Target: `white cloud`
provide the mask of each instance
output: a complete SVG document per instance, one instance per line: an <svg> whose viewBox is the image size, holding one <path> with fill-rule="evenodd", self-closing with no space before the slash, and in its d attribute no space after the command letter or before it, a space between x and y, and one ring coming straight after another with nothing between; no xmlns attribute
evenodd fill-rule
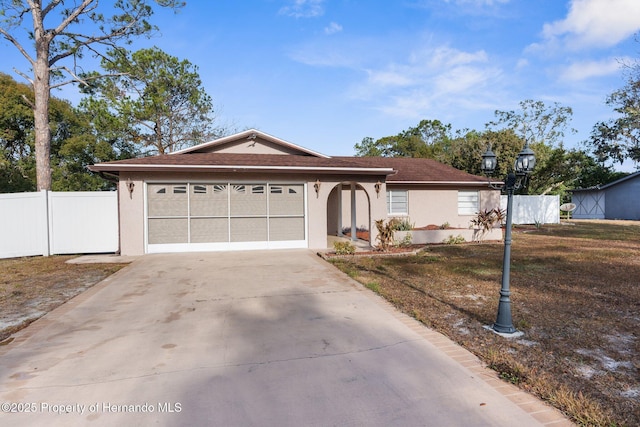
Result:
<svg viewBox="0 0 640 427"><path fill-rule="evenodd" d="M417 118L437 114L436 108L444 110L446 106L456 105L472 109L486 107L486 99L491 99L500 82L501 70L490 63L485 51L466 52L444 46L411 53L405 62L367 69L367 80L353 86L349 94L354 98L374 103L373 107L389 115L407 118Z"/></svg>
<svg viewBox="0 0 640 427"><path fill-rule="evenodd" d="M343 27L339 24L335 22L331 22L328 26L324 28L324 30L325 34L330 35L343 31Z"/></svg>
<svg viewBox="0 0 640 427"><path fill-rule="evenodd" d="M612 46L627 38L640 29L640 0L572 0L569 12L565 19L545 24L542 33L547 43L555 44L558 40L571 49L578 49L595 46L600 47L607 47Z"/></svg>
<svg viewBox="0 0 640 427"><path fill-rule="evenodd" d="M447 3L453 3L464 6L465 5L472 5L477 7L488 6L492 6L498 4L508 3L511 0L443 0Z"/></svg>
<svg viewBox="0 0 640 427"><path fill-rule="evenodd" d="M574 63L564 69L560 74L560 79L564 81L580 81L595 77L600 77L615 74L620 72L621 64L620 60L616 59L607 59L600 61L586 61ZM621 60L624 61L630 61L629 57Z"/></svg>
<svg viewBox="0 0 640 427"><path fill-rule="evenodd" d="M477 70L468 64L483 63L488 61L487 54L483 51L469 53L446 47L440 47L435 49L425 50L411 54L405 63L400 64L392 63L378 69L367 69L368 78L367 83L368 89L377 90L393 87L406 87L423 85L428 81L437 81L439 85L446 86L451 89L455 86L455 82L447 82L448 76L458 80L462 86L468 78L460 78L465 74L463 70Z"/></svg>
<svg viewBox="0 0 640 427"><path fill-rule="evenodd" d="M352 47L348 41L342 45L342 49L336 48L328 43L317 43L305 44L292 48L288 54L291 59L306 65L323 67L346 68L350 69L357 68L360 60L357 56L352 53L356 48ZM325 38L328 40L333 40L335 39Z"/></svg>
<svg viewBox="0 0 640 427"><path fill-rule="evenodd" d="M478 62L482 63L488 61L487 53L483 50L471 53L461 51L447 47L441 47L424 53L429 57L429 60L431 67L438 68L446 68Z"/></svg>
<svg viewBox="0 0 640 427"><path fill-rule="evenodd" d="M368 82L372 85L380 87L395 86L408 86L415 82L411 77L411 76L401 71L391 70L383 70L379 71L373 70L367 70L368 77Z"/></svg>
<svg viewBox="0 0 640 427"><path fill-rule="evenodd" d="M282 7L278 13L298 18L307 18L320 16L324 14L324 10L323 6L324 0L293 0L290 5Z"/></svg>

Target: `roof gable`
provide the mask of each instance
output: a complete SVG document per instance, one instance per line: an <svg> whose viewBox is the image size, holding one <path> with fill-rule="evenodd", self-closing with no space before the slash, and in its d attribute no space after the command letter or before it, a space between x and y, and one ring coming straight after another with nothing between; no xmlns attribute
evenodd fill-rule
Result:
<svg viewBox="0 0 640 427"><path fill-rule="evenodd" d="M171 153L172 154L203 153L255 154L269 154L286 155L309 156L324 158L330 157L322 154L283 140L262 132L255 129L250 129L245 131Z"/></svg>

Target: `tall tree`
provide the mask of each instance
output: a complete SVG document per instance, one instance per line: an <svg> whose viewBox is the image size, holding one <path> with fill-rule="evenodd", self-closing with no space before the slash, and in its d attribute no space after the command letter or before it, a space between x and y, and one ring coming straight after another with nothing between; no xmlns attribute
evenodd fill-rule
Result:
<svg viewBox="0 0 640 427"><path fill-rule="evenodd" d="M528 100L520 101L518 110L503 111L499 110L495 111L496 120L488 123L486 128L493 129L509 129L521 138L522 144L516 153L511 157L513 163L523 144L527 142L536 155L536 166L530 178L528 188L523 191L536 194L549 192L554 188L560 188L565 182L558 179L557 174L553 173L558 165L566 161L566 153L563 147L565 134L578 132L569 125L573 114L571 107L563 106L556 102L548 106L542 101Z"/></svg>
<svg viewBox="0 0 640 427"><path fill-rule="evenodd" d="M547 106L542 102L529 100L520 103L521 111L496 111L497 120L486 125L488 129L482 132L468 129L451 131L451 125L445 124L437 120L423 120L417 126L401 132L397 135L385 137L379 139L367 138L355 146L357 155L365 156L412 157L428 157L472 174L482 175L480 157L490 143L498 161L495 178L504 178L513 168L516 157L523 147L526 139L536 154L537 159L535 171L530 178L527 188L519 189L520 193L545 194L558 194L566 198L567 190L591 181L597 177L607 180L608 170L593 166L594 159L582 151L576 150L566 151L563 146L563 138L568 129L572 112L570 108L557 105Z"/></svg>
<svg viewBox="0 0 640 427"><path fill-rule="evenodd" d="M113 160L124 157L131 157L131 153L105 139L100 132L94 131L96 118L82 113L65 101L52 96L50 101L49 118L51 125L51 149L52 189L61 191L74 190L98 190L107 188L112 185L86 169L86 166L97 162ZM36 179L34 147L34 116L25 99L32 102L33 94L29 86L15 81L10 76L0 73L0 192L9 192L32 191L36 189Z"/></svg>
<svg viewBox="0 0 640 427"><path fill-rule="evenodd" d="M416 127L412 127L394 136L388 136L375 140L369 137L364 138L361 143L355 145L356 155L361 156L406 157L422 157L437 158L440 153L444 151L451 138L451 125L442 123L438 120L422 120Z"/></svg>
<svg viewBox="0 0 640 427"><path fill-rule="evenodd" d="M495 113L497 120L490 122L486 125L489 129L506 128L511 129L526 141L532 146L536 144L543 144L551 147L562 146L566 132L574 133L578 132L569 126L573 113L571 107L563 106L556 102L549 106L542 101L535 101L530 99L519 102L520 109L507 111L496 110Z"/></svg>
<svg viewBox="0 0 640 427"><path fill-rule="evenodd" d="M504 177L509 171L518 152L522 149L523 143L522 139L511 129L502 129L496 131L490 130L486 130L482 132L465 130L455 132L457 135L452 141L446 155L441 158L442 162L449 165L472 174L478 175L482 175L481 164L481 156L486 150L489 144L497 156L497 166L495 174L496 177Z"/></svg>
<svg viewBox="0 0 640 427"><path fill-rule="evenodd" d="M627 80L625 85L620 89L612 93L606 100L606 104L612 107L617 115L615 119L596 123L587 142L592 147L596 157L602 161L610 160L621 163L628 159L640 164L640 61L632 64L627 64Z"/></svg>
<svg viewBox="0 0 640 427"><path fill-rule="evenodd" d="M26 85L17 83L10 76L0 73L0 192L11 192L32 191L36 188L32 181L35 181L32 152L33 148L33 113L28 105L24 102L23 97L32 96L30 88Z"/></svg>
<svg viewBox="0 0 640 427"><path fill-rule="evenodd" d="M103 69L114 77L96 80L87 90L92 96L81 106L88 111L93 111L96 116L106 117L112 113L114 127L129 135L129 139L138 142L148 150L162 154L202 142L217 135L212 116L213 108L211 99L204 90L196 67L187 60L180 60L155 47L150 49L144 49L131 53L123 49L111 50L102 62Z"/></svg>
<svg viewBox="0 0 640 427"><path fill-rule="evenodd" d="M95 0L78 0L71 2L52 0L44 6L41 0L0 0L0 34L13 45L27 60L31 69L31 76L22 71L16 71L31 83L34 94L33 100L28 100L34 114L35 136L35 152L38 189L51 189L51 169L50 165L51 133L48 114L52 88L79 80L76 65L87 51L100 56L104 50L128 42L134 37L150 34L155 28L147 21L153 14L152 1L138 0L118 0L105 4ZM177 0L154 0L158 5L175 9L183 6L184 2ZM31 16L30 24L24 21Z"/></svg>

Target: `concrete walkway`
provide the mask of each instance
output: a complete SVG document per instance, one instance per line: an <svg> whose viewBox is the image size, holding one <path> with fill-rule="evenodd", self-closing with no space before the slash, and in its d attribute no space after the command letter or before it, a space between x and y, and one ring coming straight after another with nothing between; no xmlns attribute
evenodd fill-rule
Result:
<svg viewBox="0 0 640 427"><path fill-rule="evenodd" d="M17 334L14 341L0 348L0 378L1 426L135 425L192 426L505 426L572 425L556 412L530 396L498 380L471 355L442 336L395 312L390 306L307 250L289 251L217 253L144 256Z"/></svg>

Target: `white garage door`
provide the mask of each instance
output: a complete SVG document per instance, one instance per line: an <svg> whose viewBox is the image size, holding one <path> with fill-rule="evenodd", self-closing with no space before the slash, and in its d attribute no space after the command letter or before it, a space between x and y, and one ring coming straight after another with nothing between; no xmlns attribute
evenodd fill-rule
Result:
<svg viewBox="0 0 640 427"><path fill-rule="evenodd" d="M226 250L286 248L307 248L305 213L305 185L301 183L147 183L146 218L147 253L164 252Z"/></svg>

